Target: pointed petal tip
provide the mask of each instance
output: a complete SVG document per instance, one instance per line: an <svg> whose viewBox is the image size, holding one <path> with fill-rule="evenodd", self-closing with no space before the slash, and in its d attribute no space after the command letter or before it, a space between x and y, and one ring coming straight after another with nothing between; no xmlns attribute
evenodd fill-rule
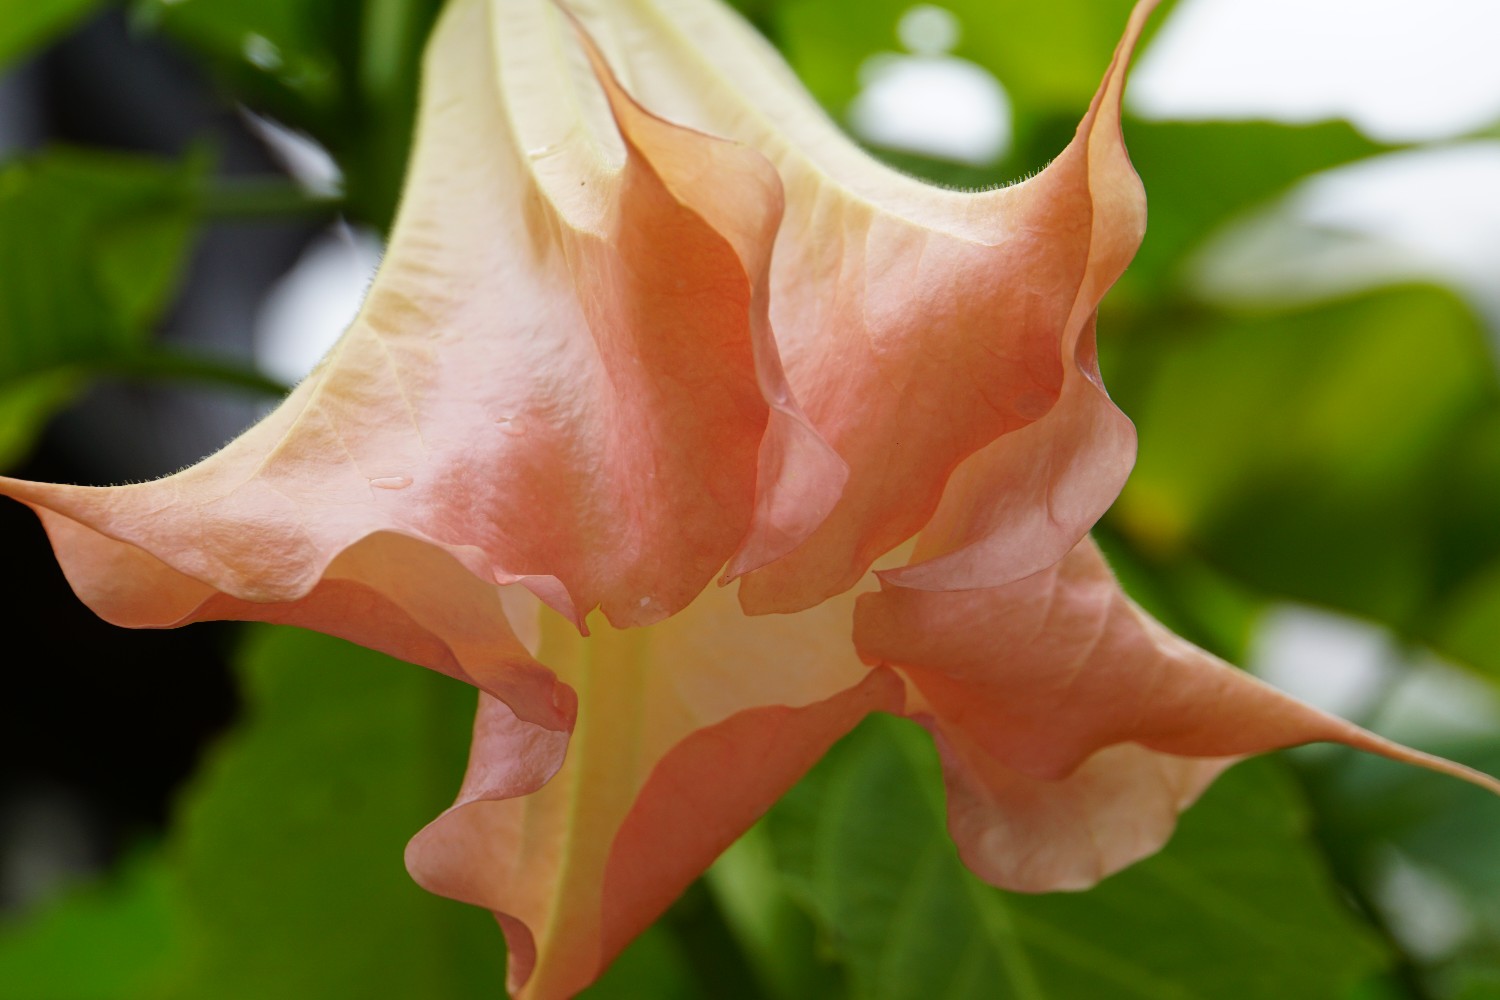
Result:
<svg viewBox="0 0 1500 1000"><path fill-rule="evenodd" d="M859 598L855 634L865 662L893 666L909 678L917 705L943 750L950 795L950 825L981 876L1007 888L1036 892L1091 883L1164 845L1180 813L1230 760L1312 742L1335 742L1455 777L1500 795L1500 780L1469 767L1397 744L1296 700L1180 639L1127 599L1093 543L1086 539L1055 567L1003 587L946 593L889 587ZM1076 835L1080 823L1097 835Z"/></svg>
<svg viewBox="0 0 1500 1000"><path fill-rule="evenodd" d="M1351 730L1343 735L1326 737L1327 741L1338 742L1401 763L1419 767L1460 780L1500 796L1500 778L1472 767L1423 751L1412 748L1340 720L1334 720Z"/></svg>

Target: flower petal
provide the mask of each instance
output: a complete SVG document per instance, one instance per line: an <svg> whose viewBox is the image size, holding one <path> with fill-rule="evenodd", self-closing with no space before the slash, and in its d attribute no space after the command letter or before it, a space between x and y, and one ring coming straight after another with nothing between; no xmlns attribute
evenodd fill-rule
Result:
<svg viewBox="0 0 1500 1000"><path fill-rule="evenodd" d="M1133 435L1098 385L1092 357L1093 314L1104 291L1117 277L1139 242L1144 224L1144 198L1121 141L1118 114L1127 58L1153 3L1139 4L1094 103L1069 147L1040 175L1011 187L975 194L933 189L880 166L838 133L768 46L735 15L710 0L567 0L602 43L631 92L654 111L688 125L745 142L771 158L787 190L786 213L774 252L771 315L792 390L815 427L850 465L850 479L836 508L804 544L767 566L761 553L742 548L730 565L731 576L745 574L741 600L750 612L796 610L847 588L883 553L921 528L937 507L946 479L964 459L1031 426L1037 431L1027 442L998 446L970 475L988 494L1003 480L1015 509L1046 510L1049 497L1057 521L1040 534L1001 511L958 546L983 550L976 556L955 553L941 566L903 571L924 586L997 584L1025 575L1061 557L1115 497L1129 464Z"/></svg>
<svg viewBox="0 0 1500 1000"><path fill-rule="evenodd" d="M394 554L439 567L433 587L468 591L468 583L448 579L459 566L487 585L519 583L579 623L596 604L618 625L654 622L685 606L747 538L772 557L806 537L836 501L845 466L805 421L789 394L766 317L770 250L781 212L781 183L765 159L750 149L665 123L642 111L618 88L564 12L548 0L457 0L443 17L432 43L413 166L389 251L358 318L320 367L267 419L205 462L157 482L105 490L0 481L0 491L45 512L59 554L89 602L113 620L158 627L219 614L300 621L393 651L448 637L413 626L393 647L387 610L415 597L421 587L392 589ZM367 597L331 600L329 583L346 579ZM87 567L123 561L140 570L107 577ZM535 705L511 705L531 720L547 714Z"/></svg>
<svg viewBox="0 0 1500 1000"><path fill-rule="evenodd" d="M871 710L900 710L903 685L889 670L871 671L858 661L848 641L853 597L841 598L798 615L745 618L728 590L710 589L681 615L646 630L619 631L605 628L584 640L560 617L545 611L539 657L581 692L579 723L565 765L542 790L517 799L509 762L517 745L533 738L492 698L482 703L468 777L455 806L418 835L408 849L408 867L419 883L436 892L490 908L498 913L512 949L511 986L517 996L540 999L571 996L594 979L625 944L653 921L688 884L842 735Z"/></svg>
<svg viewBox="0 0 1500 1000"><path fill-rule="evenodd" d="M1050 883L1037 872L988 864L988 870L1026 889L1077 887L1099 872L1139 856L1143 834L1132 826L1100 828L1101 846L1069 837L1067 801L1083 795L1090 815L1102 817L1124 806L1124 791L1102 783L1115 779L1141 784L1160 763L1146 757L1099 753L1129 743L1154 752L1194 758L1231 758L1314 741L1333 741L1459 777L1500 793L1500 781L1448 761L1400 746L1284 695L1170 633L1125 597L1094 544L1086 538L1054 567L1003 587L957 592L926 592L882 583L882 592L861 597L856 614L855 641L867 663L897 667L920 693L918 714L930 714L948 746L949 773L960 799L1001 805L959 808L969 819L955 829L975 856L991 857L976 815L1027 800L1042 810L1024 829L1034 851L1041 850ZM1202 774L1180 766L1149 795L1155 810L1173 796L1184 806ZM1068 787L1040 793L1036 782L1061 782ZM1167 830L1157 823L1153 833L1164 840ZM1078 850L1069 864L1060 852Z"/></svg>
<svg viewBox="0 0 1500 1000"><path fill-rule="evenodd" d="M109 536L57 512L73 495L72 488L13 482L9 485L20 495L50 497L51 506L33 505L50 535L69 584L101 617L119 626L147 628L172 627L205 620L255 620L313 628L442 672L504 699L527 723L565 734L573 728L577 696L536 661L511 626L507 606L526 594L520 587L498 588L483 581L445 550L396 533L374 533L349 546L329 562L310 591L295 600L255 602L221 592L158 559L142 547Z"/></svg>
<svg viewBox="0 0 1500 1000"><path fill-rule="evenodd" d="M1195 758L1165 754L1126 742L1097 751L1066 777L1055 781L1037 779L1007 767L972 743L961 728L949 729L932 717L920 718L933 733L942 758L948 793L948 827L966 867L990 883L1013 891L1038 892L1085 889L1163 847L1174 831L1179 814L1195 801L1214 779L1240 758Z"/></svg>

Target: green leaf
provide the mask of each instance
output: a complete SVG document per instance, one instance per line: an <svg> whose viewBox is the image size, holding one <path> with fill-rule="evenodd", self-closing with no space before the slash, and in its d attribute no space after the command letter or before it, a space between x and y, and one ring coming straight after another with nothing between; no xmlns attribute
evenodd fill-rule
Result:
<svg viewBox="0 0 1500 1000"><path fill-rule="evenodd" d="M806 909L788 893L776 865L777 852L764 822L748 831L720 857L706 875L705 882L717 900L722 913L751 964L764 996L787 1000L815 997L828 1000L848 995L842 969L818 944L815 928Z"/></svg>
<svg viewBox="0 0 1500 1000"><path fill-rule="evenodd" d="M647 993L653 1000L690 1000L713 995L702 990L690 970L690 962L677 939L659 923L648 929L627 948L592 986L579 995L586 1000L636 1000Z"/></svg>
<svg viewBox="0 0 1500 1000"><path fill-rule="evenodd" d="M1493 491L1485 476L1465 473L1485 438L1475 428L1500 414L1500 393L1482 329L1469 309L1452 294L1430 287L1391 288L1300 311L1176 316L1174 322L1135 327L1115 343L1106 364L1113 392L1140 427L1140 461L1113 515L1113 523L1147 550L1197 552L1217 567L1266 594L1324 604L1391 623L1407 635L1430 638L1451 594L1500 553L1500 528L1491 515Z"/></svg>
<svg viewBox="0 0 1500 1000"><path fill-rule="evenodd" d="M214 60L231 82L264 97L325 113L334 112L346 98L341 59L332 29L339 18L344 18L343 31L353 37L348 25L356 23L361 5L357 0L194 0L189 4L168 0L138 0L133 7L137 22L161 29Z"/></svg>
<svg viewBox="0 0 1500 1000"><path fill-rule="evenodd" d="M446 806L462 772L475 702L474 691L452 680L317 633L266 629L255 631L241 662L248 721L221 746L182 803L172 858L193 917L190 966L181 995L231 998L361 996L466 997L498 992L503 945L487 913L430 896L410 881L401 862L405 840Z"/></svg>
<svg viewBox="0 0 1500 1000"><path fill-rule="evenodd" d="M413 128L420 60L427 35L442 5L440 0L192 0L134 0L137 21L155 27L203 57L237 100L286 124L307 131L329 150L344 173L346 209L355 217L383 229L390 222L399 194Z"/></svg>
<svg viewBox="0 0 1500 1000"><path fill-rule="evenodd" d="M498 928L486 912L428 895L409 880L401 861L405 840L444 807L460 780L476 698L472 688L329 637L297 630L258 628L252 632L240 665L246 698L246 721L214 753L182 801L173 835L143 883L107 886L0 938L0 995L73 997L82 972L76 967L94 964L93 955L132 948L144 933L158 959L149 970L161 984L144 992L131 985L139 976L109 978L108 967L94 970L98 984L83 996L120 1000L138 996L319 998L334 996L469 997L501 993L504 946ZM87 936L89 964L47 959Z"/></svg>
<svg viewBox="0 0 1500 1000"><path fill-rule="evenodd" d="M0 269L8 278L0 288L0 410L6 417L0 443L0 462L17 459L47 416L66 401L81 383L81 371L137 363L145 356L150 330L173 294L195 222L194 197L204 165L199 158L176 164L144 157L60 149L0 168Z"/></svg>
<svg viewBox="0 0 1500 1000"><path fill-rule="evenodd" d="M102 0L25 0L6 4L0 22L0 69L65 32L92 10L102 5Z"/></svg>
<svg viewBox="0 0 1500 1000"><path fill-rule="evenodd" d="M783 876L817 918L828 946L849 968L854 996L875 999L926 996L1068 1000L1081 997L1243 1000L1325 1000L1342 996L1381 967L1383 953L1340 902L1307 842L1305 811L1276 764L1261 760L1236 767L1187 816L1169 849L1084 893L1023 897L984 886L963 868L945 830L936 756L926 735L910 724L879 717L864 724L770 814L768 825Z"/></svg>
<svg viewBox="0 0 1500 1000"><path fill-rule="evenodd" d="M9 997L47 997L62 1000L116 1000L162 996L180 956L183 931L170 872L157 856L140 856L129 860L108 884L69 891L18 923L0 924L0 994Z"/></svg>
<svg viewBox="0 0 1500 1000"><path fill-rule="evenodd" d="M1463 663L1479 668L1494 677L1500 677L1500 563L1475 575L1458 591L1431 638L1434 646Z"/></svg>
<svg viewBox="0 0 1500 1000"><path fill-rule="evenodd" d="M172 290L193 221L192 185L201 168L196 164L173 164L143 157L57 149L39 157L12 163L0 170L0 267L10 277L0 289L0 382L98 356L133 352L145 341L147 320L164 305Z"/></svg>
<svg viewBox="0 0 1500 1000"><path fill-rule="evenodd" d="M0 389L0 470L14 468L24 460L49 419L73 399L86 381L78 372L64 369L22 378L11 382Z"/></svg>
<svg viewBox="0 0 1500 1000"><path fill-rule="evenodd" d="M1145 184L1150 205L1148 232L1119 289L1112 293L1112 307L1119 308L1121 294L1130 297L1147 294L1144 285L1155 285L1157 295L1180 276L1178 272L1188 254L1232 218L1271 199L1308 175L1380 153L1388 148L1366 139L1344 121L1298 126L1258 122L1214 122L1192 123L1150 122L1132 119L1124 124L1131 160Z"/></svg>
<svg viewBox="0 0 1500 1000"><path fill-rule="evenodd" d="M1324 841L1350 883L1366 886L1365 894L1377 900L1397 938L1405 934L1416 938L1410 975L1421 978L1424 988L1418 995L1459 1000L1491 1000L1500 986L1500 857L1495 850L1495 831L1500 828L1500 800L1478 788L1456 781L1432 780L1433 776L1358 754L1335 753L1308 768L1310 785L1318 802ZM1500 768L1500 741L1489 735L1441 739L1429 750L1492 774ZM1417 876L1428 891L1393 890L1388 882L1394 862Z"/></svg>
<svg viewBox="0 0 1500 1000"><path fill-rule="evenodd" d="M174 295L196 224L206 164L201 156L178 163L124 154L59 149L0 167L0 267L8 277L0 289L0 469L22 459L45 422L96 375L212 382L270 395L280 395L286 389L245 367L165 350L150 343L152 330Z"/></svg>
<svg viewBox="0 0 1500 1000"><path fill-rule="evenodd" d="M1467 898L1469 915L1487 923L1490 943L1500 942L1500 856L1495 849L1495 831L1500 828L1500 799L1461 782L1438 780L1420 770L1392 766L1366 755L1340 755L1314 775L1327 817L1327 836L1350 865L1365 869L1365 876L1395 849L1430 873L1442 877L1454 892ZM1447 739L1431 751L1491 773L1500 772L1500 738Z"/></svg>
<svg viewBox="0 0 1500 1000"><path fill-rule="evenodd" d="M1024 134L1027 123L1052 112L1067 111L1076 119L1088 103L1103 76L1131 8L1132 0L1060 0L1044 5L1017 0L952 0L941 4L959 20L961 35L953 54L977 62L994 72L1015 103L1019 130ZM900 17L914 5L906 0L867 0L853 18L844 0L803 0L777 5L774 20L778 42L808 89L836 116L841 116L857 93L861 66L873 53L899 51L896 29Z"/></svg>

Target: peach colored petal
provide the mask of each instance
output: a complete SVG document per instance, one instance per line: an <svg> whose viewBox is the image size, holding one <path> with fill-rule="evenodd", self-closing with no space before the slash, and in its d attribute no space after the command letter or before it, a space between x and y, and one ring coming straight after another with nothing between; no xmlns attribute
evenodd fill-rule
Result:
<svg viewBox="0 0 1500 1000"><path fill-rule="evenodd" d="M1048 567L1089 530L1123 486L1135 462L1136 440L1133 424L1110 401L1099 377L1094 357L1093 321L1091 316L1077 349L1077 364L1068 368L1059 400L1049 413L1036 422L1000 438L963 462L949 479L937 509L921 535L912 565L882 572L882 578L900 586L928 590L962 590L1003 585Z"/></svg>
<svg viewBox="0 0 1500 1000"><path fill-rule="evenodd" d="M849 587L879 555L920 529L936 509L947 478L962 461L988 447L995 449L969 474L984 491L1004 481L1010 503L963 540L941 565L906 570L907 582L929 587L993 585L1028 574L1061 557L1115 497L1129 467L1134 434L1099 387L1092 357L1092 321L1099 299L1131 257L1144 229L1144 199L1121 142L1118 114L1126 61L1153 3L1138 5L1107 75L1074 140L1044 172L1022 184L978 194L926 187L877 164L836 131L768 46L723 5L707 0L567 0L604 46L626 87L648 107L674 120L745 142L771 158L786 187L786 208L772 267L771 316L793 391L812 423L850 465L851 475L838 504L806 542L767 566L766 551L744 546L730 564L730 576L745 575L741 599L751 612L796 610ZM1025 442L1005 443L1025 427L1035 431Z"/></svg>
<svg viewBox="0 0 1500 1000"><path fill-rule="evenodd" d="M1095 201L1087 266L1063 340L1063 385L1055 406L1038 421L1001 438L969 457L952 475L911 565L885 573L883 578L903 586L933 590L993 587L1019 579L1053 564L1084 535L1120 491L1135 461L1136 441L1133 425L1110 401L1097 366L1095 324L1099 302L1133 257L1145 230L1145 196L1128 158L1120 128L1120 104L1127 61L1150 8L1138 5L1101 90L1079 128L1079 136L1091 136L1085 147L1087 186Z"/></svg>
<svg viewBox="0 0 1500 1000"><path fill-rule="evenodd" d="M1160 763L1148 756L1097 755L1123 745L1190 758L1231 758L1314 741L1333 741L1454 775L1500 793L1500 782L1470 769L1406 748L1296 701L1173 635L1126 598L1091 540L1085 539L1056 566L1002 587L956 592L917 591L882 582L882 591L859 599L854 638L866 662L898 668L920 694L918 713L930 715L946 743L950 778L962 803L954 835L965 839L966 856L990 858L985 869L1019 888L1077 887L1102 871L1140 856L1150 838L1134 828L1099 825L1099 838L1123 837L1123 844L1093 844L1067 835L1067 802L1082 794L1092 815L1103 817L1124 806L1125 789L1110 786L1112 780L1139 786ZM1168 800L1187 805L1202 773L1181 765L1146 798L1159 811ZM1041 810L1018 827L992 835L977 817L998 813L1006 801ZM983 840L989 835L1039 860L1040 872L1021 865L997 866ZM1150 834L1163 842L1170 829L1157 821ZM1065 788L1048 791L1036 783L1061 782ZM1031 845L1017 844L1020 829Z"/></svg>
<svg viewBox="0 0 1500 1000"><path fill-rule="evenodd" d="M372 534L344 550L325 567L317 584L299 599L279 602L252 602L220 592L170 566L138 546L106 536L47 507L36 506L71 586L103 619L127 627L162 628L209 620L258 620L318 629L455 677L506 700L528 723L566 734L576 714L576 695L536 661L510 626L506 603L521 596L483 582L446 551L394 532ZM16 483L17 491L68 494L67 488Z"/></svg>
<svg viewBox="0 0 1500 1000"><path fill-rule="evenodd" d="M481 709L468 777L456 805L416 837L408 850L408 869L428 889L496 910L512 948L511 987L517 996L539 1000L571 996L592 981L621 948L645 927L837 739L871 710L900 710L903 686L891 672L863 667L848 640L854 598L846 596L797 615L745 618L727 590L711 589L680 615L646 630L603 629L584 639L551 611L544 615L539 657L581 692L579 723L564 767L542 790L518 799L510 765L516 743L534 738L501 703L486 698Z"/></svg>
<svg viewBox="0 0 1500 1000"><path fill-rule="evenodd" d="M1097 751L1065 778L1053 781L1033 778L1005 766L968 740L963 729L949 730L932 717L918 718L932 731L942 759L948 794L948 826L966 866L987 882L1013 891L1040 892L1087 889L1105 877L1157 852L1173 834L1179 816L1236 758L1193 758L1160 753L1128 742Z"/></svg>
<svg viewBox="0 0 1500 1000"><path fill-rule="evenodd" d="M321 366L266 420L201 464L157 482L103 490L0 481L0 490L41 512L82 597L117 622L160 627L218 615L301 621L473 679L532 721L566 725L556 706L571 701L519 648L483 588L519 583L579 623L596 604L619 625L656 621L685 606L747 538L776 554L808 535L835 501L847 470L795 408L767 321L769 254L781 213L781 184L768 162L753 150L662 122L631 102L581 40L574 24L549 0L459 0L445 13L432 44L411 176L386 258L359 316ZM487 643L516 677L503 680L494 664L460 664L439 646ZM463 624L434 619L429 594L464 594ZM88 567L129 562L131 571L106 574Z"/></svg>

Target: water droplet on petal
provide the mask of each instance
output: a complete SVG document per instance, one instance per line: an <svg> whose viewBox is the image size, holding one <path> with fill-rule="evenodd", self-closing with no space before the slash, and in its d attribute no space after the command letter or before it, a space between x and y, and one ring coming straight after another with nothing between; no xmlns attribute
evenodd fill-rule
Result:
<svg viewBox="0 0 1500 1000"><path fill-rule="evenodd" d="M533 160L541 159L555 154L561 150L563 143L556 142L533 148L527 150L527 156Z"/></svg>
<svg viewBox="0 0 1500 1000"><path fill-rule="evenodd" d="M527 427L524 417L520 416L505 416L496 419L496 424L504 433L514 436L519 436L526 433Z"/></svg>
<svg viewBox="0 0 1500 1000"><path fill-rule="evenodd" d="M408 476L387 476L371 478L368 482L370 486L378 489L397 490L403 489L412 484L413 480Z"/></svg>

